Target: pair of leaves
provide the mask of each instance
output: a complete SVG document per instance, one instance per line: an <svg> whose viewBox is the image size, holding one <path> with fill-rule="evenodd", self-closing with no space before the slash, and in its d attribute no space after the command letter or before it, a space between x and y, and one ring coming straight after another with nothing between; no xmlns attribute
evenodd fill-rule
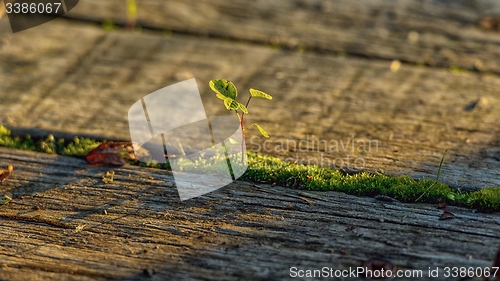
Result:
<svg viewBox="0 0 500 281"><path fill-rule="evenodd" d="M216 97L224 101L225 107L229 110L236 110L240 109L244 114L248 114L248 110L245 105L235 100L238 94L236 86L232 82L225 79L214 79L209 82L210 88L216 93ZM272 96L268 95L268 94L256 89L251 88L250 90L251 97L257 98L261 98L271 100Z"/></svg>

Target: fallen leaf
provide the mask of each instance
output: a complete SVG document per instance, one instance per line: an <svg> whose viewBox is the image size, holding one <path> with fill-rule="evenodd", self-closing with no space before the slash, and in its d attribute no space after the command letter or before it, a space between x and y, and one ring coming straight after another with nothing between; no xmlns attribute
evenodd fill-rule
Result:
<svg viewBox="0 0 500 281"><path fill-rule="evenodd" d="M0 170L0 183L4 182L8 177L10 177L13 171L13 166L11 165L9 165L7 169L8 170Z"/></svg>
<svg viewBox="0 0 500 281"><path fill-rule="evenodd" d="M443 214L439 217L439 220L445 220L454 219L455 217L455 215L449 211L445 210L444 210Z"/></svg>
<svg viewBox="0 0 500 281"><path fill-rule="evenodd" d="M134 150L131 142L105 142L100 145L96 148L89 152L86 157L87 162L92 165L109 165L122 166L127 164L127 161L124 159L135 160Z"/></svg>

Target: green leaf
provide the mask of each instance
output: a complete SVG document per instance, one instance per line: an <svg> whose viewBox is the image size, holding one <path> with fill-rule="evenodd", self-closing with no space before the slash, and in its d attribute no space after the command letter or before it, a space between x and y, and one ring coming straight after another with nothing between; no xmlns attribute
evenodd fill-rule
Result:
<svg viewBox="0 0 500 281"><path fill-rule="evenodd" d="M250 128L252 126L256 126L259 131L265 138L269 138L269 136L265 130L259 125L255 123L251 124L248 128Z"/></svg>
<svg viewBox="0 0 500 281"><path fill-rule="evenodd" d="M244 114L249 114L248 110L245 105L241 104L243 103L238 103L239 107L242 111Z"/></svg>
<svg viewBox="0 0 500 281"><path fill-rule="evenodd" d="M216 93L216 97L220 99L220 100L224 100L226 97L219 93Z"/></svg>
<svg viewBox="0 0 500 281"><path fill-rule="evenodd" d="M231 82L225 79L214 79L209 82L209 85L211 89L215 92L224 96L225 97L235 100L237 96L237 89L235 85Z"/></svg>
<svg viewBox="0 0 500 281"><path fill-rule="evenodd" d="M228 97L224 99L224 103L225 107L229 110L237 110L239 107L239 103L233 99Z"/></svg>
<svg viewBox="0 0 500 281"><path fill-rule="evenodd" d="M266 93L259 90L257 90L252 88L249 90L252 97L257 98L261 98L265 99L272 100L272 96Z"/></svg>

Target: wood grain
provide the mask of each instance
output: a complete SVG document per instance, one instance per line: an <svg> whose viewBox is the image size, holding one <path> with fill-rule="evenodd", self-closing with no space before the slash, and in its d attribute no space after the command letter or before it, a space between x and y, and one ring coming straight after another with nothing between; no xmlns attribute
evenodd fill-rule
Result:
<svg viewBox="0 0 500 281"><path fill-rule="evenodd" d="M499 73L500 67L496 60L500 54L498 47L500 35L495 28L488 28L487 22L497 22L500 17L500 5L495 1L488 0L468 1L416 1L398 0L394 1L372 0L351 1L347 0L334 1L322 0L234 1L212 0L169 1L165 4L150 0L138 1L137 23L146 27L224 38L277 45L286 48L303 48L319 52L333 53L401 61L432 66L447 67L454 65L473 70ZM82 2L66 16L71 18L98 21L109 19L121 24L127 23L126 6L123 1L116 0L106 1L91 0Z"/></svg>
<svg viewBox="0 0 500 281"><path fill-rule="evenodd" d="M500 185L500 129L497 124L500 101L497 92L500 82L498 76L481 73L453 73L445 69L403 65L396 71L391 71L390 62L384 60L340 57L333 55L272 49L268 47L181 35L165 36L158 32L131 33L124 31L107 32L89 24L59 19L51 23L16 34L5 34L0 55L0 122L13 128L29 128L30 134L63 132L65 136L84 135L129 141L128 110L133 103L153 91L186 79L196 77L207 116L227 114L225 109L208 87L208 80L223 77L237 84L243 101L248 96L247 89L251 87L263 90L275 96L272 102L256 100L251 102L247 122L261 124L271 136L268 143L253 130L247 130L247 149L293 161L341 168L349 172L361 170L397 175L407 174L415 178L435 178L442 154L448 149L440 179L461 191ZM374 142L374 147L358 150L358 144ZM329 146L332 142L338 144L337 148ZM329 145L318 145L320 141Z"/></svg>
<svg viewBox="0 0 500 281"><path fill-rule="evenodd" d="M165 171L130 166L118 168L88 166L83 160L73 158L0 148L0 162L15 165L14 175L0 186L1 193L10 195L14 201L0 207L0 275L7 280L47 280L51 278L73 280L141 280L147 277L145 270L156 280L229 280L252 279L261 280L284 279L290 276L290 267L295 266L301 269L320 269L325 266L340 270L359 266L371 259L385 259L402 269L422 269L426 275L427 267L464 266L492 266L500 231L500 220L498 214L483 214L456 207L449 207L457 219L443 221L437 220L442 212L432 205L391 203L332 192L312 192L238 182L201 197L183 202L179 200L172 175ZM104 184L101 177L111 168L115 173L114 182Z"/></svg>

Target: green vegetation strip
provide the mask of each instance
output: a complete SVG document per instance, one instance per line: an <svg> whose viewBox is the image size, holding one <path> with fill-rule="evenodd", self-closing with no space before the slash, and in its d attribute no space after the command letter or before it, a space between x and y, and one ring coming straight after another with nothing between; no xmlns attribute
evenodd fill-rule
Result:
<svg viewBox="0 0 500 281"><path fill-rule="evenodd" d="M301 165L283 161L277 158L248 152L248 160L249 168L240 179L255 182L261 182L275 184L288 187L320 191L338 191L360 196L373 196L382 195L391 197L402 202L414 203L414 202L437 203L446 202L451 205L457 205L476 209L482 212L491 212L500 211L500 187L485 188L475 192L459 192L442 183L427 179L415 180L407 176L394 177L381 174L373 174L365 172L350 175L338 170L312 165ZM85 138L76 137L72 140L56 139L51 135L36 140L29 136L13 136L10 130L0 125L0 146L71 156L84 157L90 151L100 145L102 142ZM137 162L132 164L152 167L169 169L169 165L147 164Z"/></svg>

